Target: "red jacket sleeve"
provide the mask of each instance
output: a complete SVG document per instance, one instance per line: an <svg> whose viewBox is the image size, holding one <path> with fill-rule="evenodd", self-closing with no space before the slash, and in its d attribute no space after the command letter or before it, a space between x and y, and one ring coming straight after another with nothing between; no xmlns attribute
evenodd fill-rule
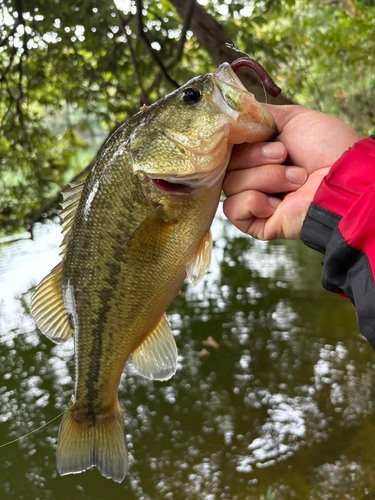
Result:
<svg viewBox="0 0 375 500"><path fill-rule="evenodd" d="M322 262L322 286L332 292L346 295L355 307L360 331L369 341L375 350L375 139L367 138L355 143L332 167L320 185L310 206L301 233L301 240L308 246L324 254Z"/></svg>

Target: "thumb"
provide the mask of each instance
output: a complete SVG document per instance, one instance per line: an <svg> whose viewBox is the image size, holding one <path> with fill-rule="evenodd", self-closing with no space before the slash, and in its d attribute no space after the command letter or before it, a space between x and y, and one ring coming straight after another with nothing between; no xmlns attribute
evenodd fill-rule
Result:
<svg viewBox="0 0 375 500"><path fill-rule="evenodd" d="M273 116L279 129L280 134L290 120L303 113L310 112L312 111L307 108L299 105L284 105L262 104Z"/></svg>

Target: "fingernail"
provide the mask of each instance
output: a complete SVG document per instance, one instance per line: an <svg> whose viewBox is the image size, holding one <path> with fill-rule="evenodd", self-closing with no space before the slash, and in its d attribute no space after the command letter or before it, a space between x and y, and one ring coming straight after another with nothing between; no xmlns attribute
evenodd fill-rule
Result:
<svg viewBox="0 0 375 500"><path fill-rule="evenodd" d="M269 204L274 208L277 208L279 204L280 204L282 200L280 198L269 196L268 199Z"/></svg>
<svg viewBox="0 0 375 500"><path fill-rule="evenodd" d="M286 169L285 174L288 181L295 184L302 185L306 180L307 176L307 172L304 168L298 167L286 167Z"/></svg>
<svg viewBox="0 0 375 500"><path fill-rule="evenodd" d="M274 142L272 143L268 143L262 147L262 153L265 158L273 159L277 159L281 158L284 154L284 147L282 143L278 142Z"/></svg>

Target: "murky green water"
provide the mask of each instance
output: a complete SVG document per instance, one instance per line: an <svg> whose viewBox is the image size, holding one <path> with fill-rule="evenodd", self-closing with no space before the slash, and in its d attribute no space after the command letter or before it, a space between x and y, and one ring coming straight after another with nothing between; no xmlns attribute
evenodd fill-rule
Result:
<svg viewBox="0 0 375 500"><path fill-rule="evenodd" d="M185 286L168 312L179 349L179 368L174 378L164 383L147 381L136 374L129 363L120 383L120 401L125 415L130 461L130 473L121 485L105 479L95 469L82 474L59 477L55 468L55 448L60 417L45 427L17 442L0 448L0 499L97 500L101 499L148 500L259 500L271 486L278 499L375 499L375 354L358 332L353 310L349 302L320 290L320 257L297 242L265 243L243 237L220 216L214 225L215 247L211 272L198 287ZM24 240L3 244L0 251L0 445L33 431L63 412L72 394L73 380L73 343L56 346L36 332L28 311L29 291L58 261L59 229L51 223L38 228L35 241ZM210 335L218 343L205 342Z"/></svg>

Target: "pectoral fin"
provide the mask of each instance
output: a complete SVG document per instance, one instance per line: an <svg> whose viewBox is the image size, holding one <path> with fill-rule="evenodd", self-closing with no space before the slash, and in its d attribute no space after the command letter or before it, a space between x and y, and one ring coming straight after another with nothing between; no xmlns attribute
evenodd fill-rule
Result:
<svg viewBox="0 0 375 500"><path fill-rule="evenodd" d="M152 260L157 259L165 248L165 244L166 240L173 228L174 223L170 221L166 222L164 219L164 212L163 207L159 205L134 231L129 238L124 247L124 260L131 256L133 260L146 264Z"/></svg>
<svg viewBox="0 0 375 500"><path fill-rule="evenodd" d="M187 274L194 287L201 281L203 277L207 272L209 268L211 262L212 244L212 237L210 229L202 239L198 245L196 252L192 260L188 264L186 268Z"/></svg>
<svg viewBox="0 0 375 500"><path fill-rule="evenodd" d="M139 374L147 378L157 380L167 380L173 376L176 371L178 354L177 347L165 313L156 327L133 353L133 363L135 368Z"/></svg>

